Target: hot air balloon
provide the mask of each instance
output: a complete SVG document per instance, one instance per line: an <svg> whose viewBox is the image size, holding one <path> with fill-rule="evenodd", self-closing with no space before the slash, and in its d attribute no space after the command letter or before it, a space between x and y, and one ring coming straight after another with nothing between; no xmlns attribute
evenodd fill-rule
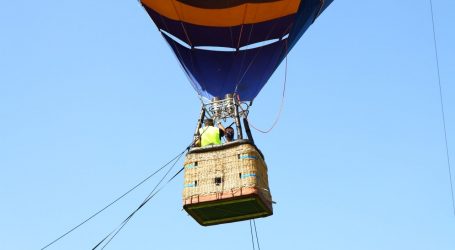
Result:
<svg viewBox="0 0 455 250"><path fill-rule="evenodd" d="M273 214L272 201L268 183L267 168L262 154L255 144L247 120L249 107L276 69L308 28L333 0L141 0L142 5L149 15L177 58L202 102L201 111L193 141L200 139L203 119L209 118L221 122L232 120L237 132L237 140L220 145L214 145L203 147L194 147L186 154L183 199L184 209L200 224L206 226L268 216Z"/></svg>

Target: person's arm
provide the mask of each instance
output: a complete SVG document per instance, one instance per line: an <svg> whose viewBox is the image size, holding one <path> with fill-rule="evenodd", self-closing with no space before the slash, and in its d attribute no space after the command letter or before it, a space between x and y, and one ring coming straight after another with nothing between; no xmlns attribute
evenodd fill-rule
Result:
<svg viewBox="0 0 455 250"><path fill-rule="evenodd" d="M220 130L220 138L224 136L225 132L225 129L221 122L218 122L218 127Z"/></svg>
<svg viewBox="0 0 455 250"><path fill-rule="evenodd" d="M200 147L201 145L201 134L199 132L199 130L198 130L196 139L193 144L192 146L196 147Z"/></svg>

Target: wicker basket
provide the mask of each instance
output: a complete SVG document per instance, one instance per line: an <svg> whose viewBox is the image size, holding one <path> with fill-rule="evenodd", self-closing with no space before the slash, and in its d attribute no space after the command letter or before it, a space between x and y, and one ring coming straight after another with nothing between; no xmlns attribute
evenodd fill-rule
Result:
<svg viewBox="0 0 455 250"><path fill-rule="evenodd" d="M211 225L268 216L272 214L272 200L269 189L267 172L267 168L262 155L256 147L245 140L241 140L226 144L219 146L212 146L201 148L194 148L188 153L184 164L185 168L183 198L184 209L197 220L202 225Z"/></svg>

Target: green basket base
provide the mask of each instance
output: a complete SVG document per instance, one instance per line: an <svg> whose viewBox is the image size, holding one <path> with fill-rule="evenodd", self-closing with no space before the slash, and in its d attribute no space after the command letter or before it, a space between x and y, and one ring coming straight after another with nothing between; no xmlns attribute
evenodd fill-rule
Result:
<svg viewBox="0 0 455 250"><path fill-rule="evenodd" d="M271 204L266 205L259 195L253 193L252 195L240 196L233 198L189 204L183 207L200 225L207 226L239 221L252 219L262 217L266 217L272 215L273 213Z"/></svg>

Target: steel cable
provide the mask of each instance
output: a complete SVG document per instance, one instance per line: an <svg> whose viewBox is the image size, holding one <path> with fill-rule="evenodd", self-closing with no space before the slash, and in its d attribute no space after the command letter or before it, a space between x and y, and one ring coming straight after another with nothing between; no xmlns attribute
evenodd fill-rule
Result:
<svg viewBox="0 0 455 250"><path fill-rule="evenodd" d="M451 167L449 149L448 142L446 125L445 112L443 97L443 93L441 81L438 51L437 42L435 28L434 16L433 5L432 0L430 0L430 5L432 24L433 37L434 45L435 57L437 72L439 90L439 94L441 111L443 126L445 145L446 156L449 176L452 202L453 213L455 217L455 200L453 184L452 171Z"/></svg>

